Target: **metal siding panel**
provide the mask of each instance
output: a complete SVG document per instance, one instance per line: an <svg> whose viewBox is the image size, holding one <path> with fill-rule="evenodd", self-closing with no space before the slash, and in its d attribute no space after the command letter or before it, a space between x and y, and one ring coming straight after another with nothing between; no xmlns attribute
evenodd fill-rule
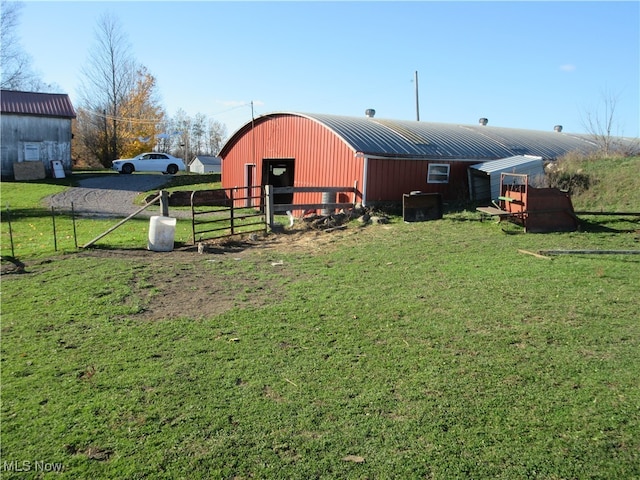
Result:
<svg viewBox="0 0 640 480"><path fill-rule="evenodd" d="M472 165L469 167L474 169L489 173L505 171L515 168L527 168L531 165L542 165L542 157L522 156L520 155L481 163Z"/></svg>
<svg viewBox="0 0 640 480"><path fill-rule="evenodd" d="M525 154L539 156L547 160L556 158L568 152L590 153L598 148L590 136L546 131L535 131L500 127L393 120L361 117L349 117L332 115L280 112L265 115L255 120L256 125L286 118L292 121L304 119L310 124L305 126L309 131L326 130L324 137L318 133L317 141L325 141L328 135L335 137L343 144L340 148L371 155L395 157L396 161L417 159L445 159L450 160L463 159L490 160ZM239 138L247 134L251 123L237 131L223 148L221 155L225 156ZM634 139L617 138L616 140L634 150ZM304 137L299 137L299 141L303 141Z"/></svg>
<svg viewBox="0 0 640 480"><path fill-rule="evenodd" d="M331 131L317 123L303 117L291 116L279 116L255 124L253 130L249 129L236 139L225 152L222 177L224 189L242 185L244 181L244 163L256 163L256 180L262 185L262 159L289 158L295 159L294 186L339 186L352 187L355 180L361 187L362 160L354 158L354 152ZM321 193L295 193L294 203L312 203L321 200ZM253 153L253 142L255 142L255 157Z"/></svg>
<svg viewBox="0 0 640 480"><path fill-rule="evenodd" d="M14 162L20 162L24 160L23 146L25 142L31 142L38 143L40 148L40 160L44 163L46 172L50 172L50 160L61 160L64 168L67 172L72 169L71 148L71 119L58 117L39 117L28 115L2 115L2 124L0 142L2 149L1 169L3 176L8 177L12 175Z"/></svg>
<svg viewBox="0 0 640 480"><path fill-rule="evenodd" d="M570 135L556 132L534 131L511 128L394 120L360 117L349 117L315 114L298 114L315 120L325 125L351 145L355 150L373 155L405 156L409 158L427 157L433 158L496 159L522 154L537 155L549 160L571 151L588 153L597 147L587 135Z"/></svg>
<svg viewBox="0 0 640 480"><path fill-rule="evenodd" d="M55 94L2 90L0 93L0 111L4 114L18 114L40 116L60 117L67 118L75 118L76 115L68 95L64 94Z"/></svg>
<svg viewBox="0 0 640 480"><path fill-rule="evenodd" d="M440 193L445 200L453 200L467 197L467 162L414 160L369 159L369 182L367 192L367 202L398 202L402 200L402 195L415 191L420 191L424 193ZM428 166L433 163L450 165L450 178L448 184L439 184L427 183Z"/></svg>
<svg viewBox="0 0 640 480"><path fill-rule="evenodd" d="M526 154L552 158L571 150L588 150L594 146L585 138L552 132L540 132L494 127L389 120L282 112L262 116L255 120L253 130L250 124L240 129L223 147L223 187L243 185L244 163L256 163L257 178L261 180L263 158L295 158L295 184L299 186L352 186L355 179L362 190L363 159L354 156L358 151L366 155L389 156L389 160L369 159L368 201L400 201L402 194L414 190L442 194L445 199L460 198L468 189L467 160L486 160L509 157L515 154ZM429 162L451 164L450 180L449 184L426 184L426 174ZM255 159L253 152L255 142Z"/></svg>

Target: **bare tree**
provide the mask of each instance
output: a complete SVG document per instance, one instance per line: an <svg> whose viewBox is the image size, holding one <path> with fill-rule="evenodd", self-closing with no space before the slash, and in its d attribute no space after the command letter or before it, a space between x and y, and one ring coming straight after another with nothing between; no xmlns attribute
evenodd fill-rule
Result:
<svg viewBox="0 0 640 480"><path fill-rule="evenodd" d="M594 111L588 111L585 115L583 124L588 133L591 135L598 146L600 153L606 157L619 152L622 147L618 140L619 134L616 118L616 112L619 96L609 91L602 92L602 107Z"/></svg>
<svg viewBox="0 0 640 480"><path fill-rule="evenodd" d="M173 138L176 133L173 120L169 118L165 118L165 120L159 124L158 128L159 132L156 135L155 142L155 146L157 151L167 153L171 153L174 143Z"/></svg>
<svg viewBox="0 0 640 480"><path fill-rule="evenodd" d="M158 151L167 152L182 158L188 163L197 155L203 155L214 156L218 154L227 134L226 126L212 118L207 118L203 113L197 113L194 117L190 117L184 110L179 109L174 117L163 120L158 127L159 132L156 136L155 146Z"/></svg>
<svg viewBox="0 0 640 480"><path fill-rule="evenodd" d="M201 113L197 113L192 121L191 135L192 139L191 141L192 153L193 155L206 154L205 150L206 140L205 142L206 128L207 120L205 115Z"/></svg>
<svg viewBox="0 0 640 480"><path fill-rule="evenodd" d="M191 159L191 148L192 138L191 140L192 119L188 116L184 110L180 108L173 119L173 126L175 134L174 137L177 144L172 146L172 152L183 159L187 164Z"/></svg>
<svg viewBox="0 0 640 480"><path fill-rule="evenodd" d="M209 120L207 140L207 150L210 155L218 155L223 145L223 141L224 141L227 135L227 130L225 125L211 118Z"/></svg>
<svg viewBox="0 0 640 480"><path fill-rule="evenodd" d="M130 52L130 45L120 26L119 19L105 13L98 22L95 42L90 51L88 61L82 70L82 80L80 88L80 106L91 114L90 125L92 125L93 151L103 166L110 166L112 161L118 158L124 141L119 126L121 119L121 107L130 99L136 83L136 73L138 69ZM96 135L100 141L95 141Z"/></svg>
<svg viewBox="0 0 640 480"><path fill-rule="evenodd" d="M45 84L32 69L32 59L22 48L17 32L22 3L2 0L0 12L0 64L1 78L0 85L2 89L15 90L42 91L47 88L50 90L54 87Z"/></svg>

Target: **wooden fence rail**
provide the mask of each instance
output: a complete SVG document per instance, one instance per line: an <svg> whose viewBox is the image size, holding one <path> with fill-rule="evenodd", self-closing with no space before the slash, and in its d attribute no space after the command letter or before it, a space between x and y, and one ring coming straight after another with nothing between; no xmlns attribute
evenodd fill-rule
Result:
<svg viewBox="0 0 640 480"><path fill-rule="evenodd" d="M239 191L246 192L247 188L240 189L234 188L195 191L191 192L192 234L193 244L203 240L244 233L250 233L264 230L274 226L274 216L276 212L287 212L299 210L312 210L335 211L336 209L353 208L359 195L356 182L353 187L275 187L268 185L263 188L255 187L251 191L260 190L258 195L237 196ZM352 202L341 202L329 201L325 198L319 203L278 204L274 203L274 196L279 194L297 193L319 193L328 194L327 198L341 194L351 195ZM235 205L246 205L239 208Z"/></svg>
<svg viewBox="0 0 640 480"><path fill-rule="evenodd" d="M298 210L315 210L334 211L337 209L353 208L357 202L357 199L360 194L357 188L357 182L355 182L353 187L328 187L324 186L314 187L274 187L270 185L265 186L265 213L269 227L274 226L274 216L276 212L288 212ZM351 194L352 202L337 202L323 201L319 203L297 204L274 204L274 197L276 194L297 193L310 193L337 194L344 193Z"/></svg>

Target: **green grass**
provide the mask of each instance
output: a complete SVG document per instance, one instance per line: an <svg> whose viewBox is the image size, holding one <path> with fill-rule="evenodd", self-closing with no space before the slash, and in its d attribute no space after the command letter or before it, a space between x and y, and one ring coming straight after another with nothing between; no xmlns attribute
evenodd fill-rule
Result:
<svg viewBox="0 0 640 480"><path fill-rule="evenodd" d="M599 159L569 158L560 161L561 166L571 173L585 175L589 178L592 187L586 191L582 191L576 196L572 198L576 211L640 212L640 179L638 175L640 168L640 157L615 158Z"/></svg>
<svg viewBox="0 0 640 480"><path fill-rule="evenodd" d="M118 223L120 219L109 218L101 219L76 216L75 235L73 221L69 212L56 211L54 219L51 210L42 199L63 191L70 186L76 185L81 178L93 175L112 174L112 172L91 171L78 173L63 179L48 179L40 181L22 182L2 182L1 187L1 212L2 216L1 235L2 255L11 255L11 237L9 233L9 220L11 224L14 255L19 258L45 257L55 253L55 247L61 253L68 253L76 251L76 240L80 247ZM146 248L149 225L148 219L142 217L132 219L96 245L109 248ZM196 175L183 174L174 176L164 188L169 191L220 188L219 175ZM191 224L188 219L177 222L175 240L177 244L190 244L192 240ZM137 202L142 205L148 192L138 197ZM53 232L54 221L56 230L55 239ZM159 210L156 206L150 211Z"/></svg>
<svg viewBox="0 0 640 480"><path fill-rule="evenodd" d="M241 307L211 318L174 317L151 323L138 318L154 292L137 293L133 286L140 279L153 291L153 269L142 260L72 256L28 268L31 273L4 279L2 331L3 458L40 459L64 464L68 478L142 478L147 475L166 478L633 478L639 475L640 392L636 373L640 367L640 340L637 323L638 260L633 257L559 257L549 261L517 253L518 248L534 250L547 246L612 248L626 243L624 234L504 235L496 224L448 219L438 222L355 231L318 254L279 252L287 270L275 270L259 252L249 252L240 264L231 258L212 264L200 256L191 264L172 263L173 270L191 269L207 282L236 290L239 298L248 294L234 279L251 270L262 282L279 286L269 307ZM364 458L363 464L341 460L350 454ZM89 458L96 450L109 458L101 461Z"/></svg>
<svg viewBox="0 0 640 480"><path fill-rule="evenodd" d="M251 249L227 255L103 255L79 254L34 259L22 275L5 275L2 282L2 462L42 461L64 465L64 472L42 478L258 478L609 479L640 479L640 336L637 299L640 288L640 255L573 255L542 259L517 252L557 248L638 249L634 223L615 219L608 229L559 234L524 234L517 228L484 221L472 212L448 213L442 221L406 224L395 218L392 223L318 235L303 248ZM209 303L233 297L235 307L205 317L175 313L151 322L144 313L171 289L160 280L180 282L185 290L200 284L211 290ZM25 478L39 473L10 472L5 462L1 478ZM260 307L251 299L266 296Z"/></svg>

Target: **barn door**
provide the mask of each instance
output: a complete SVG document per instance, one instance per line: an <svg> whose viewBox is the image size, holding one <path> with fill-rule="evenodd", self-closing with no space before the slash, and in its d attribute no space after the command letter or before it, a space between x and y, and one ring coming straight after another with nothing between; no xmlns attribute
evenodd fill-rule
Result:
<svg viewBox="0 0 640 480"><path fill-rule="evenodd" d="M497 195L492 199L491 184L491 179L489 175L484 172L479 171L475 169L469 168L468 173L470 197L471 201L488 201L497 198Z"/></svg>
<svg viewBox="0 0 640 480"><path fill-rule="evenodd" d="M275 188L284 187L294 187L294 159L265 159L263 162L263 185L271 185ZM293 192L289 193L274 194L274 204L293 204Z"/></svg>

